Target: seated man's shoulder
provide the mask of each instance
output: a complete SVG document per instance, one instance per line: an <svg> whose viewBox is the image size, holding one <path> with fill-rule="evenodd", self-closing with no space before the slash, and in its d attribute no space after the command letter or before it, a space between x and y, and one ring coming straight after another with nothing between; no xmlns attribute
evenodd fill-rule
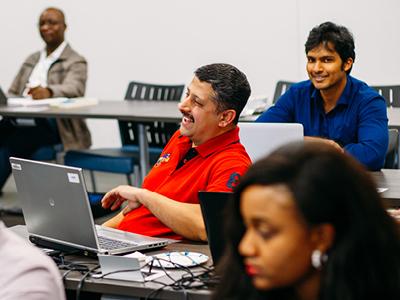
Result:
<svg viewBox="0 0 400 300"><path fill-rule="evenodd" d="M252 163L246 151L244 146L240 143L234 143L229 145L227 145L223 150L216 152L212 157L213 163L216 167L227 164L233 166L247 167Z"/></svg>
<svg viewBox="0 0 400 300"><path fill-rule="evenodd" d="M0 250L0 256L2 260L2 270L9 275L0 278L0 284L8 289L3 289L0 295L8 295L12 292L16 295L24 295L28 293L34 292L38 294L50 296L54 299L64 299L64 293L60 274L56 266L52 260L38 249L31 245L26 241L21 238L14 233L5 228L0 228L0 237L2 246Z"/></svg>
<svg viewBox="0 0 400 300"><path fill-rule="evenodd" d="M33 66L37 64L36 63L39 61L40 55L40 51L35 51L37 52L32 53L28 56L26 58L24 62L25 65L29 65Z"/></svg>
<svg viewBox="0 0 400 300"><path fill-rule="evenodd" d="M383 101L385 104L385 99L379 94L377 90L370 86L366 83L360 80L353 77L349 76L350 81L351 80L353 88L360 103L365 104L366 102L370 102L371 100L378 101Z"/></svg>
<svg viewBox="0 0 400 300"><path fill-rule="evenodd" d="M85 62L86 64L86 59L80 54L75 50L68 44L64 50L62 54L62 56L72 63L77 62Z"/></svg>
<svg viewBox="0 0 400 300"><path fill-rule="evenodd" d="M23 239L7 229L3 228L1 230L2 239L2 243L4 247L2 250L2 257L7 256L9 264L13 261L18 263L19 267L24 267L28 269L35 267L42 267L51 271L52 272L57 270L52 260L37 248L33 246Z"/></svg>

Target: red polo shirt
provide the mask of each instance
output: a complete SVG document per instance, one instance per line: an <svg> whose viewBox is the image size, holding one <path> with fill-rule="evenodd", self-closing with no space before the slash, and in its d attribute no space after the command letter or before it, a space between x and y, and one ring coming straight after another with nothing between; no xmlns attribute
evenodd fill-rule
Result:
<svg viewBox="0 0 400 300"><path fill-rule="evenodd" d="M153 167L144 180L142 187L154 192L156 192L176 201L188 203L199 203L198 196L198 191L232 191L232 189L237 183L239 178L248 168L251 163L250 159L239 139L239 127L236 128L209 140L195 148L199 154L191 159L181 167L177 169L178 164L192 146L192 141L188 138L181 135L179 129L172 137L164 149L158 161ZM122 230L152 236L160 236L178 239L182 238L162 223L145 207L141 206L127 214L122 221L118 228Z"/></svg>

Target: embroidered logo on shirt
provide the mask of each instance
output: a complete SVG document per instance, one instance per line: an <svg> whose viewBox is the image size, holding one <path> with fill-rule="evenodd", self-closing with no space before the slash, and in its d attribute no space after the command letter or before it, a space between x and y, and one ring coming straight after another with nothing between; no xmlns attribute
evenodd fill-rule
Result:
<svg viewBox="0 0 400 300"><path fill-rule="evenodd" d="M165 154L160 157L159 158L154 166L154 167L158 167L161 163L165 163L169 161L170 159L170 155L172 154L168 153L166 154Z"/></svg>
<svg viewBox="0 0 400 300"><path fill-rule="evenodd" d="M231 174L228 180L226 186L231 189L232 189L238 185L240 178L240 174L236 172L235 172Z"/></svg>

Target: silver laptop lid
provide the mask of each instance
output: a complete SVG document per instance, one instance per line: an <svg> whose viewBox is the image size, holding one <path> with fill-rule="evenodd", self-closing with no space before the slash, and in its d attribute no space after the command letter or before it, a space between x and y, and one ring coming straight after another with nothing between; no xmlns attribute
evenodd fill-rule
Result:
<svg viewBox="0 0 400 300"><path fill-rule="evenodd" d="M99 226L95 227L83 175L82 169L73 167L11 157L10 161L28 232L34 238L34 242L43 244L42 240L99 253L119 254L139 250L163 247L176 241L172 239L151 237ZM102 250L99 246L99 237L113 240L111 248L107 246Z"/></svg>
<svg viewBox="0 0 400 300"><path fill-rule="evenodd" d="M98 251L98 244L93 219L81 169L11 157L10 160L13 173L28 232L32 235L54 242L88 250Z"/></svg>
<svg viewBox="0 0 400 300"><path fill-rule="evenodd" d="M239 134L241 143L244 145L248 154L253 162L269 154L281 146L289 142L303 140L304 135L303 132L303 125L296 123L268 123L246 122L239 122L238 126L240 127Z"/></svg>

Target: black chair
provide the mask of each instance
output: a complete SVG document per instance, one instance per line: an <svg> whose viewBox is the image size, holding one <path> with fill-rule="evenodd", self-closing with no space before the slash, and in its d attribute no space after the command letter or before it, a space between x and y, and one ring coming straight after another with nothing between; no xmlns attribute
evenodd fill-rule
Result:
<svg viewBox="0 0 400 300"><path fill-rule="evenodd" d="M136 185L143 179L139 177L139 161L140 157L138 139L138 123L133 121L118 121L122 147L118 148L107 148L83 150L72 150L67 152L64 159L65 164L89 170L92 183L93 191L96 191L96 185L93 171L98 171L125 174L127 178L128 184L132 185L131 175L135 173ZM168 101L176 101L180 100L184 90L184 85L159 85L136 82L130 82L126 93L125 100ZM149 149L149 159L151 164L155 163L167 142L180 125L176 123L171 123L154 121L143 123L147 137Z"/></svg>
<svg viewBox="0 0 400 300"><path fill-rule="evenodd" d="M39 148L34 152L30 158L34 160L47 161L55 161L58 163L62 163L62 158L63 146L61 143L59 144L44 146L43 146ZM58 130L56 120L53 118L49 118L48 121L50 126L56 131Z"/></svg>
<svg viewBox="0 0 400 300"><path fill-rule="evenodd" d="M377 90L379 94L383 96L384 97L386 101L387 107L400 107L400 85L394 85L392 86L370 86L373 88Z"/></svg>
<svg viewBox="0 0 400 300"><path fill-rule="evenodd" d="M399 134L397 129L389 129L389 142L388 149L386 153L386 156L384 166L385 169L398 169L399 167Z"/></svg>
<svg viewBox="0 0 400 300"><path fill-rule="evenodd" d="M273 103L276 103L279 98L287 91L294 82L284 81L278 81L276 85L273 99Z"/></svg>

